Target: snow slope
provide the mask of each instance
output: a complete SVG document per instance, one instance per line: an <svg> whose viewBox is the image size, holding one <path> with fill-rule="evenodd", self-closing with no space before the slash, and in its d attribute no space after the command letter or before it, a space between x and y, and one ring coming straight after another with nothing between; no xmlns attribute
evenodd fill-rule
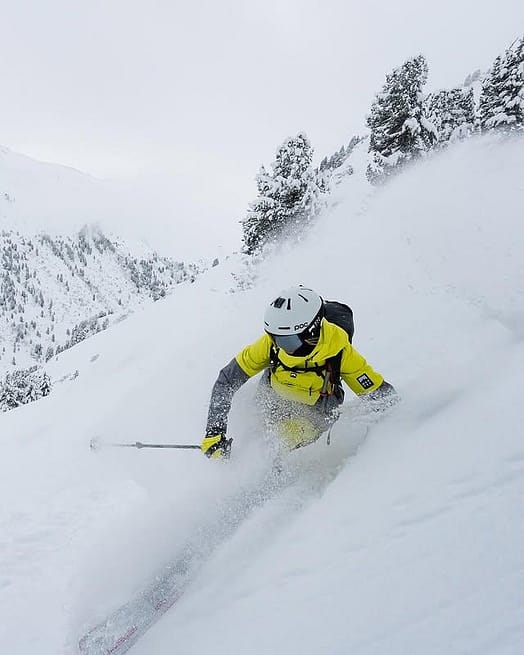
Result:
<svg viewBox="0 0 524 655"><path fill-rule="evenodd" d="M487 139L465 142L414 167L382 189L371 192L355 174L338 186L339 201L298 247L288 248L262 266L254 289L232 293L233 260L206 273L195 284L62 354L49 370L58 383L50 397L0 416L0 493L0 642L11 655L71 653L84 631L133 594L190 542L196 545L193 577L183 597L131 651L135 655L258 653L459 654L516 654L524 651L524 527L523 523L524 467L520 404L524 359L523 142ZM105 449L94 455L87 447L89 439L199 442L210 388L218 370L241 346L258 336L264 307L281 287L300 282L312 285L325 297L347 300L356 312L356 347L401 391L403 402L365 437L358 404L350 400L328 447L323 439L287 462L288 485L252 512L246 500L266 476L271 460L252 411L254 381L238 392L229 429L235 439L233 461L223 466L192 452ZM211 526L224 503L243 520L226 538Z"/></svg>

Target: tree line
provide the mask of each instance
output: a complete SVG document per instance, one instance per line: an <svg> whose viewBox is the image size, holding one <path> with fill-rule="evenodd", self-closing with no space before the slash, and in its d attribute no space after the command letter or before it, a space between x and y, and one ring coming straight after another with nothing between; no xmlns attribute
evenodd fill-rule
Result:
<svg viewBox="0 0 524 655"><path fill-rule="evenodd" d="M377 93L366 120L369 131L369 162L366 172L367 180L374 185L382 183L409 163L459 140L493 131L511 133L524 131L524 36L515 40L504 53L498 56L481 80L480 71L468 78L464 86L425 94L424 89L428 75L428 65L423 54L411 58L388 74L381 91ZM255 255L289 235L299 236L320 211L335 181L353 172L347 160L359 138L355 138L331 157L325 157L318 168L313 167L313 149L305 132L289 138L278 148L275 159L269 169L262 166L256 178L258 195L250 205L242 222L242 251L248 255ZM474 85L477 80L481 85L476 99Z"/></svg>

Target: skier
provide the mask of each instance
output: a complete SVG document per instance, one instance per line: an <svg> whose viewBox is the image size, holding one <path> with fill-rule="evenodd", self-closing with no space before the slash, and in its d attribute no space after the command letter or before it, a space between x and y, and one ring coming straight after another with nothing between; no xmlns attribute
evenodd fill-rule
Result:
<svg viewBox="0 0 524 655"><path fill-rule="evenodd" d="M257 392L257 404L262 410L267 428L274 433L291 449L312 443L337 420L344 395L341 380L356 394L370 403L370 409L381 410L395 403L398 397L393 386L383 379L352 346L353 328L353 314L348 306L337 302L325 301L312 289L299 286L283 290L267 309L264 318L265 333L255 342L247 346L221 370L213 387L209 406L206 433L201 445L202 452L208 457L218 458L229 455L232 440L226 438L228 416L234 394L250 377L263 372Z"/></svg>

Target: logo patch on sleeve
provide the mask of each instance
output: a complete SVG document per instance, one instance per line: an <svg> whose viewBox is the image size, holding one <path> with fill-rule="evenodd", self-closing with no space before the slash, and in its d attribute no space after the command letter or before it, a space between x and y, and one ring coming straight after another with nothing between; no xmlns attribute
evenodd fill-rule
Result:
<svg viewBox="0 0 524 655"><path fill-rule="evenodd" d="M373 381L369 378L367 374L363 374L358 377L357 376L357 380L362 387L366 390L370 388L374 385Z"/></svg>

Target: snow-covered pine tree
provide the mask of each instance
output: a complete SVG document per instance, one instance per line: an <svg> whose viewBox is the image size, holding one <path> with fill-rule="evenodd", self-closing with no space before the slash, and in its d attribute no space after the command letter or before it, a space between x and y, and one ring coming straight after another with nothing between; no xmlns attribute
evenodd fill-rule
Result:
<svg viewBox="0 0 524 655"><path fill-rule="evenodd" d="M331 180L334 169L338 168L343 163L346 156L346 150L344 144L340 149L329 157L325 156L322 160L318 168L315 172L318 187L321 193L324 194L329 193L331 189Z"/></svg>
<svg viewBox="0 0 524 655"><path fill-rule="evenodd" d="M322 194L329 194L334 185L339 183L345 177L353 174L353 167L347 161L356 146L362 141L364 137L353 136L347 145L343 145L338 151L329 156L324 157L315 173L317 177L317 184Z"/></svg>
<svg viewBox="0 0 524 655"><path fill-rule="evenodd" d="M506 131L524 130L524 37L516 40L504 54L497 57L491 69L484 80L479 103L479 114L481 130L485 132L494 129Z"/></svg>
<svg viewBox="0 0 524 655"><path fill-rule="evenodd" d="M250 255L259 252L266 244L275 242L281 235L299 234L319 210L318 198L320 191L312 164L313 150L307 136L300 132L297 136L286 139L278 150L270 173L262 166L256 179L258 192L258 197L249 207L246 217L243 222L243 252Z"/></svg>
<svg viewBox="0 0 524 655"><path fill-rule="evenodd" d="M330 183L333 172L329 166L325 166L322 168L316 169L315 173L316 179L316 183L321 194L326 194L330 192L331 187Z"/></svg>
<svg viewBox="0 0 524 655"><path fill-rule="evenodd" d="M430 94L425 100L425 114L430 123L435 126L438 136L437 142L440 147L446 145L451 141L469 136L475 129L475 107L472 87L465 91L461 88L454 88L450 90L443 90Z"/></svg>
<svg viewBox="0 0 524 655"><path fill-rule="evenodd" d="M0 381L0 411L4 412L15 408L19 405L17 389L12 383L9 375Z"/></svg>
<svg viewBox="0 0 524 655"><path fill-rule="evenodd" d="M250 255L259 251L263 246L271 233L275 229L273 223L276 223L276 217L278 213L278 205L274 197L272 176L267 172L263 164L256 178L258 194L257 198L249 206L246 218L242 221L243 233L243 252Z"/></svg>
<svg viewBox="0 0 524 655"><path fill-rule="evenodd" d="M376 97L366 122L371 131L369 151L372 158L367 170L368 179L372 182L379 181L407 162L418 157L430 148L436 139L435 128L424 115L424 100L422 90L427 80L428 70L427 64L423 54L408 60L386 76L386 82L381 92Z"/></svg>
<svg viewBox="0 0 524 655"><path fill-rule="evenodd" d="M470 136L478 130L478 124L474 89L471 85L468 89L461 89L462 93L458 100L458 104L460 120L460 124L455 128L455 135L459 138L464 138Z"/></svg>
<svg viewBox="0 0 524 655"><path fill-rule="evenodd" d="M35 367L25 370L18 370L7 374L3 380L0 380L0 411L5 412L48 395L51 391L51 381L48 374L44 371Z"/></svg>
<svg viewBox="0 0 524 655"><path fill-rule="evenodd" d="M43 370L40 377L38 391L39 397L44 397L50 394L52 389L51 380L48 374Z"/></svg>

